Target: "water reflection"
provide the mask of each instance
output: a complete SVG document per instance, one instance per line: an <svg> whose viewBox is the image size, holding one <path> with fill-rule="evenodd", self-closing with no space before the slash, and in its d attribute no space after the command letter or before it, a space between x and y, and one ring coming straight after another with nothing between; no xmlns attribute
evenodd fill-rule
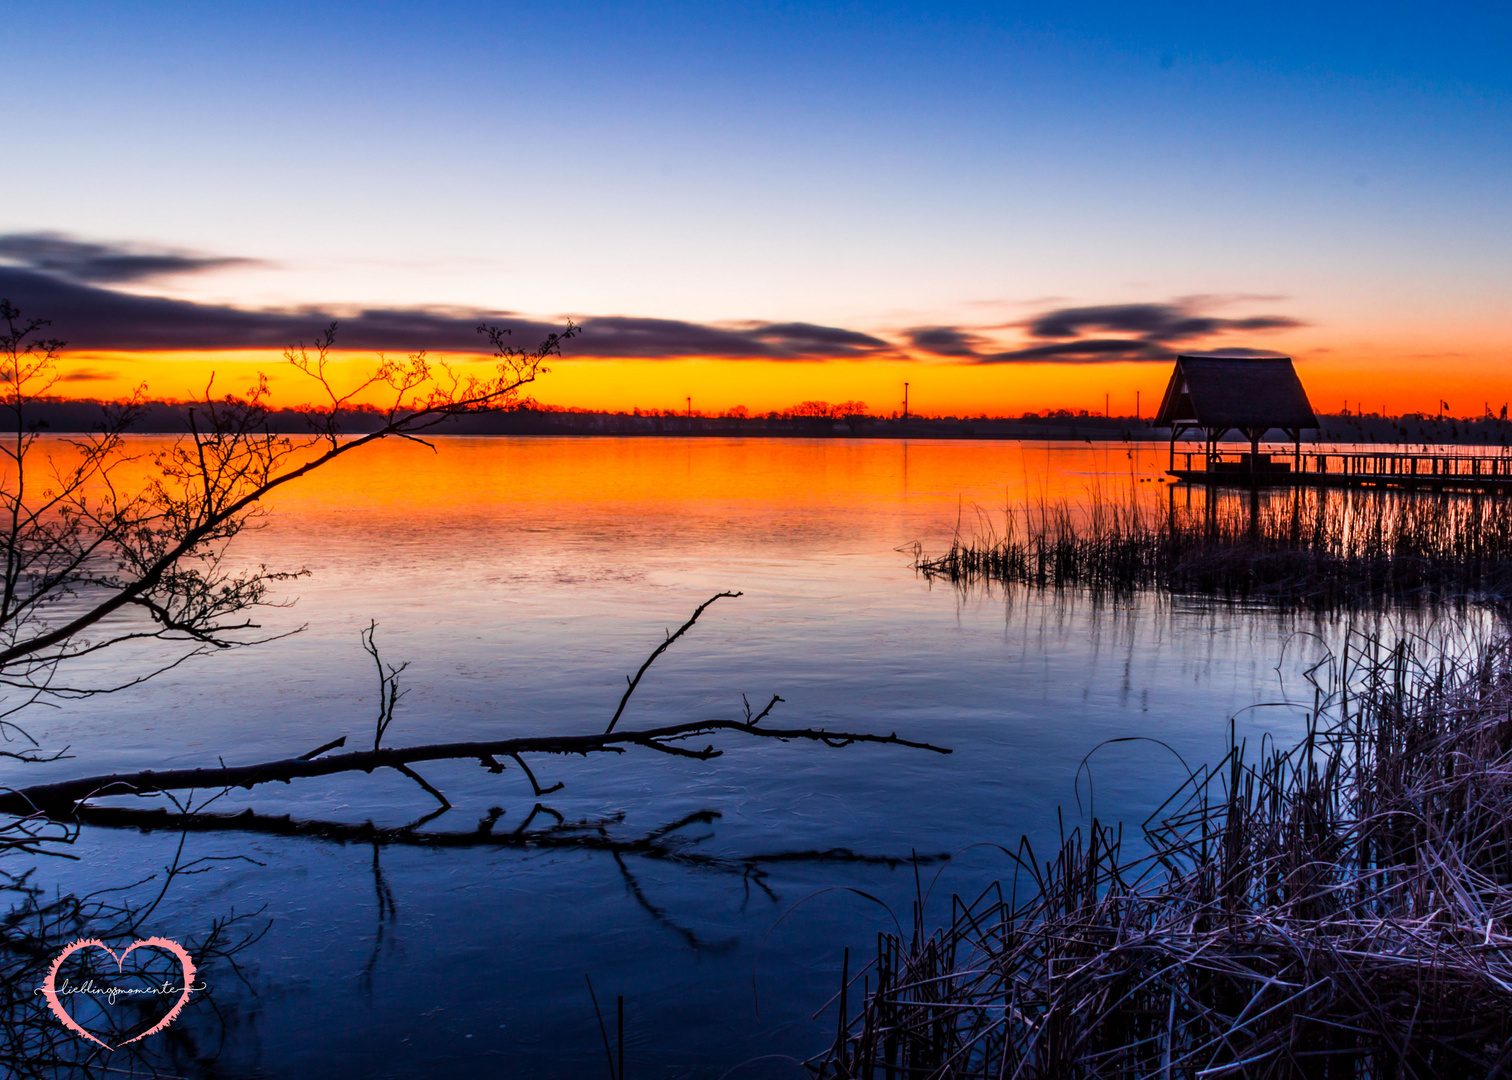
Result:
<svg viewBox="0 0 1512 1080"><path fill-rule="evenodd" d="M34 731L47 745L73 744L75 761L29 769L27 782L114 769L276 759L373 726L372 668L358 635L374 619L413 690L396 712L386 745L603 730L646 648L716 590L743 590L655 664L621 722L642 725L740 713L742 699L782 695L784 720L904 735L953 747L950 758L880 747L731 744L719 759L554 760L541 782L567 785L548 799L466 762L434 767L454 810L407 830L436 803L401 776L339 777L226 796L221 805L242 824L188 832L185 857L251 856L171 891L152 917L165 935L223 910L265 907L270 930L242 963L256 994L237 999L236 1027L218 1066L221 1076L337 1074L603 1075L602 1046L583 976L590 973L601 1002L625 996L630 1072L712 1076L762 1054L808 1055L825 1044L841 950L892 924L890 910L907 914L917 884L910 858L970 849L941 870L939 889L975 893L1003 862L981 843L1049 835L1075 816L1077 772L1094 746L1129 735L1151 735L1191 760L1221 754L1231 716L1241 737L1297 731L1302 710L1282 705L1297 674L1341 638L1347 619L1175 602L1145 595L1103 604L1082 595L958 590L920 580L906 551L914 541L945 547L964 516L1034 499L1138 491L1158 505L1164 448L766 440L441 440L436 451L390 446L281 497L241 553L273 567L310 567L288 623L309 623L297 637L178 671L128 695L68 707ZM75 893L131 881L168 860L182 836L172 821L102 820L76 844L80 864L42 867L40 881ZM1184 774L1170 752L1152 743L1115 743L1092 756L1098 814L1141 819ZM1352 615L1390 627L1430 625L1429 613ZM795 1075L769 1058L742 1075Z"/></svg>

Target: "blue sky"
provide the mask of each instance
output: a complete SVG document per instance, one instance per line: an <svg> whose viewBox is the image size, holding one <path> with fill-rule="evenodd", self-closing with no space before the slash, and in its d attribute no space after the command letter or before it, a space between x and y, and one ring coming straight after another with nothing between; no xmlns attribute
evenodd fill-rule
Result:
<svg viewBox="0 0 1512 1080"><path fill-rule="evenodd" d="M1312 328L1285 348L1367 348L1403 336L1468 334L1461 351L1485 350L1500 324L1512 262L1512 9L1504 5L1054 5L504 4L100 5L60 3L5 6L12 48L29 59L3 71L12 159L0 182L0 233L40 232L257 259L262 263L152 281L146 292L242 305L435 305L699 320L803 320L879 333L914 325L1009 326L1044 307L1257 296Z"/></svg>

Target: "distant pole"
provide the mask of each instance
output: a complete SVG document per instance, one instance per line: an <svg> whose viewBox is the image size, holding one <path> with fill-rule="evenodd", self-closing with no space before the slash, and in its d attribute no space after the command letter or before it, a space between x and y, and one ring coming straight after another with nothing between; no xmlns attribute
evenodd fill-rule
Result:
<svg viewBox="0 0 1512 1080"><path fill-rule="evenodd" d="M906 421L909 415L909 405L908 401L909 383L905 381L904 386L904 398L903 419Z"/></svg>
<svg viewBox="0 0 1512 1080"><path fill-rule="evenodd" d="M1141 416L1140 395L1140 391L1136 389L1136 409L1135 418L1137 422Z"/></svg>
<svg viewBox="0 0 1512 1080"><path fill-rule="evenodd" d="M687 408L687 415L691 420L691 398L690 396L686 398Z"/></svg>
<svg viewBox="0 0 1512 1080"><path fill-rule="evenodd" d="M1105 393L1105 418L1110 417L1110 394Z"/></svg>

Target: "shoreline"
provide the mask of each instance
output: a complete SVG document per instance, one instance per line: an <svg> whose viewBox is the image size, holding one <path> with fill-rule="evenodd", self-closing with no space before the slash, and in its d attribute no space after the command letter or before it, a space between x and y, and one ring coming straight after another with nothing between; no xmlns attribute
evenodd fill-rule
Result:
<svg viewBox="0 0 1512 1080"><path fill-rule="evenodd" d="M1063 415L1011 417L944 417L798 416L775 414L742 417L515 409L464 414L430 429L430 435L523 437L832 438L895 440L1064 441L1166 444L1168 429L1150 427L1150 420L1125 416ZM1309 443L1505 447L1512 445L1512 423L1489 416L1478 419L1342 415L1320 415L1321 428ZM106 417L106 404L98 401L53 400L28 404L26 422L41 434L82 434L98 429ZM136 434L187 435L189 403L147 402L127 431ZM292 435L311 432L312 412L283 408L267 413L267 426L270 433ZM367 434L381 426L381 414L353 408L339 414L340 427L349 435Z"/></svg>

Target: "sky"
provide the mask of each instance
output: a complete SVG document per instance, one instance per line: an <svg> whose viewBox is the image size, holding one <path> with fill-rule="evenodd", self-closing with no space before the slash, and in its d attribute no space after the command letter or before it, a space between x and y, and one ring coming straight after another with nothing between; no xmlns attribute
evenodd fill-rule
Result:
<svg viewBox="0 0 1512 1080"><path fill-rule="evenodd" d="M110 397L144 383L153 397L181 397L267 373L282 401L308 394L280 354L333 320L353 378L378 350L469 358L484 349L479 322L510 326L521 345L570 320L582 328L532 392L543 403L594 408L780 409L804 400L863 400L882 415L900 408L904 381L915 412L982 414L1061 408L1150 412L1180 351L1293 355L1316 408L1478 413L1512 396L1512 7L1491 4L617 4L577 3L25 4L0 2L14 60L0 71L10 161L0 173L0 292L69 342L61 393Z"/></svg>

